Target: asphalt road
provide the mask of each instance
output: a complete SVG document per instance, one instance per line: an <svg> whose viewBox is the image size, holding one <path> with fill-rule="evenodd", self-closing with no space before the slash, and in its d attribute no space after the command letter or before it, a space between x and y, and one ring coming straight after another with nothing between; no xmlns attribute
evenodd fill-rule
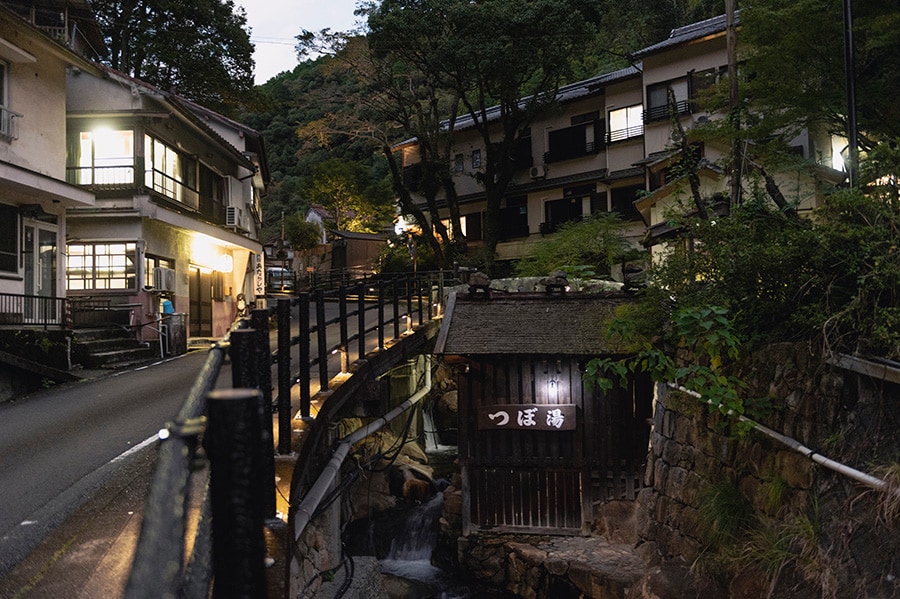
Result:
<svg viewBox="0 0 900 599"><path fill-rule="evenodd" d="M123 464L149 445L160 427L175 416L207 355L204 350L138 369L117 372L109 376L40 392L18 401L0 404L0 578L22 560L35 546L94 494Z"/></svg>

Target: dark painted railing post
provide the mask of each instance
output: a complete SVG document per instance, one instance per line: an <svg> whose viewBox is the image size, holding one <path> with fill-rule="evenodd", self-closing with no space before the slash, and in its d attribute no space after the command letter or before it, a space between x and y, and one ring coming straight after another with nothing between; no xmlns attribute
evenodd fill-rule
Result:
<svg viewBox="0 0 900 599"><path fill-rule="evenodd" d="M292 449L291 404L291 337L290 333L291 299L277 299L276 312L278 324L277 344L278 352L278 367L277 371L278 383L278 453L282 455L290 454Z"/></svg>
<svg viewBox="0 0 900 599"><path fill-rule="evenodd" d="M413 290L414 278L407 276L405 279L405 287L406 293L405 297L407 317L407 330L412 329L413 319L413 312L414 308L412 300L412 294Z"/></svg>
<svg viewBox="0 0 900 599"><path fill-rule="evenodd" d="M261 465L259 461L261 444L258 406L262 396L258 389L237 388L210 391L207 395L209 422L206 438L211 470L211 504L213 516L213 553L214 575L213 598L250 597L263 597L267 594L264 566L265 552L262 499L255 485Z"/></svg>
<svg viewBox="0 0 900 599"><path fill-rule="evenodd" d="M232 387L257 388L260 384L254 355L257 338L256 329L244 329L231 332L229 354L232 365Z"/></svg>
<svg viewBox="0 0 900 599"><path fill-rule="evenodd" d="M269 312L265 309L256 309L251 312L251 326L256 332L255 356L256 368L258 375L258 387L263 395L260 407L263 468L262 469L263 478L261 490L264 494L264 517L270 519L275 518L277 509L276 505L275 484L274 443L272 405L272 361L269 331Z"/></svg>
<svg viewBox="0 0 900 599"><path fill-rule="evenodd" d="M357 360L361 360L365 358L366 349L365 344L365 295L367 287L364 283L359 283L358 288L357 314L358 348Z"/></svg>
<svg viewBox="0 0 900 599"><path fill-rule="evenodd" d="M339 318L340 340L341 351L345 352L349 351L348 344L347 302L346 288L342 283L338 290L339 310Z"/></svg>
<svg viewBox="0 0 900 599"><path fill-rule="evenodd" d="M417 274L414 279L415 291L417 297L418 311L418 320L420 327L426 320L430 320L430 314L428 319L426 319L423 310L423 292L424 284L422 279Z"/></svg>
<svg viewBox="0 0 900 599"><path fill-rule="evenodd" d="M400 313L399 306L398 279L396 276L392 281L392 297L393 319L393 339L398 339L400 336Z"/></svg>
<svg viewBox="0 0 900 599"><path fill-rule="evenodd" d="M327 343L327 331L325 315L325 303L324 292L320 290L316 294L316 319L318 363L320 391L329 391L328 366Z"/></svg>
<svg viewBox="0 0 900 599"><path fill-rule="evenodd" d="M300 396L300 409L301 417L306 418L310 417L311 410L310 377L310 293L300 293L299 298L299 372L298 381Z"/></svg>
<svg viewBox="0 0 900 599"><path fill-rule="evenodd" d="M237 388L252 388L260 390L256 421L260 427L259 436L261 441L258 446L259 455L257 459L259 466L255 473L256 479L255 488L261 499L260 507L263 517L274 518L276 510L275 492L274 445L272 431L271 400L265 401L265 393L262 389L262 375L260 365L262 361L260 357L262 344L268 351L268 329L266 324L264 337L259 334L259 329L245 329L232 332L229 354L232 362L232 387Z"/></svg>
<svg viewBox="0 0 900 599"><path fill-rule="evenodd" d="M378 323L377 327L378 331L378 350L384 349L384 328L385 324L384 313L384 289L385 285L383 281L379 281L378 286L378 306L377 310L378 314Z"/></svg>

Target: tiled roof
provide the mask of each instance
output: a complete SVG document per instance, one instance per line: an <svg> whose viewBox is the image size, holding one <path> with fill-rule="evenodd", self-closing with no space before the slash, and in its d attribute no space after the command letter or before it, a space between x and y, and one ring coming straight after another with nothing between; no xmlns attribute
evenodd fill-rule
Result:
<svg viewBox="0 0 900 599"><path fill-rule="evenodd" d="M500 355L504 354L593 356L623 353L624 349L606 337L607 326L616 306L633 300L623 293L592 294L576 293L523 293L501 294L493 291L489 299L481 294L458 293L451 295L434 353L454 355Z"/></svg>
<svg viewBox="0 0 900 599"><path fill-rule="evenodd" d="M725 32L726 21L725 14L712 18L671 30L669 37L665 40L642 49L632 54L632 58L639 58L681 44L717 33ZM739 11L735 11L735 23L740 24Z"/></svg>

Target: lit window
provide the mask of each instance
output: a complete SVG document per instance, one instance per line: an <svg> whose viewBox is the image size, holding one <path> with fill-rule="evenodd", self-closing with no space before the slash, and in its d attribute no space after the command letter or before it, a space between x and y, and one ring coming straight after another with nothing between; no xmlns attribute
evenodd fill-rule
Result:
<svg viewBox="0 0 900 599"><path fill-rule="evenodd" d="M98 129L93 131L80 131L74 157L75 163L69 165L75 167L75 183L81 185L129 185L134 183L134 155L133 132L129 130Z"/></svg>
<svg viewBox="0 0 900 599"><path fill-rule="evenodd" d="M609 111L609 143L643 135L643 106L640 104Z"/></svg>
<svg viewBox="0 0 900 599"><path fill-rule="evenodd" d="M67 249L68 256L66 273L68 290L132 290L136 288L136 275L135 266L136 244L132 242L118 243L68 244Z"/></svg>

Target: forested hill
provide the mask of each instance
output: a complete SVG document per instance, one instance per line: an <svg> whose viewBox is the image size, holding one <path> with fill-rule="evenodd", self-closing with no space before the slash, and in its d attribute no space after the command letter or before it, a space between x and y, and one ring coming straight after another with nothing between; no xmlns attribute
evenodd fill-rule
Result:
<svg viewBox="0 0 900 599"><path fill-rule="evenodd" d="M301 140L297 133L298 129L331 113L355 110L361 87L346 70L335 68L335 58L321 57L301 62L293 71L280 74L258 88L265 100L256 111L242 115L240 120L264 133L272 179L264 210L265 226L263 239L271 238L279 228L282 212L289 214L305 213L309 203L306 192L313 167L331 158L366 164L375 179L386 176L386 165L370 144L348 138L332 140L328 146ZM666 38L673 28L724 13L724 2L720 0L598 0L596 12L599 16L598 35L591 41L587 58L573 67L573 82L627 65L629 53Z"/></svg>

